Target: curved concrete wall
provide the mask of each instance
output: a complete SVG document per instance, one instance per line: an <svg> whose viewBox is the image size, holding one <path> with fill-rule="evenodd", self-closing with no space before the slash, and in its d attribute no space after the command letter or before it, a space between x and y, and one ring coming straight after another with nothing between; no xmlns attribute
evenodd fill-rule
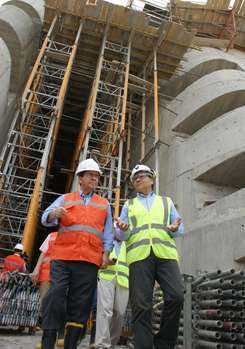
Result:
<svg viewBox="0 0 245 349"><path fill-rule="evenodd" d="M0 73L1 82L0 87L0 137L0 151L5 140L9 128L17 108L17 104L16 99L18 94L20 94L29 75L31 67L38 53L39 40L41 32L41 28L44 15L44 0L11 0L0 6L0 45L1 63L0 68L3 75ZM8 60L11 64L6 66ZM5 52L9 52L9 58Z"/></svg>
<svg viewBox="0 0 245 349"><path fill-rule="evenodd" d="M5 134L8 130L9 125L6 119L6 115L5 112L7 108L8 100L8 95L10 82L11 64L11 59L9 51L4 41L0 38L0 92L0 127L1 133ZM4 140L1 136L0 143L0 150L1 148Z"/></svg>
<svg viewBox="0 0 245 349"><path fill-rule="evenodd" d="M233 55L224 52L213 48L204 47L201 52L196 50L191 50L186 53L181 64L182 69L177 71L176 76L173 77L170 82L165 84L162 88L162 92L175 97L179 94L186 88L194 82L206 75L218 70L227 69L232 69L245 71L245 63L244 59L240 56L237 50L233 50Z"/></svg>
<svg viewBox="0 0 245 349"><path fill-rule="evenodd" d="M7 5L12 5L21 9L28 14L31 19L32 17L33 22L37 25L39 30L42 25L43 20L44 16L44 5L43 0L10 0L6 2L2 5L6 6Z"/></svg>
<svg viewBox="0 0 245 349"><path fill-rule="evenodd" d="M173 126L174 131L192 134L214 119L227 112L245 104L245 100L244 96L245 90L245 72L230 70L223 70L214 72L203 77L191 85L182 93L177 97L183 101L170 103L170 108L174 110L177 114L177 118ZM185 103L186 99L192 102L190 103Z"/></svg>
<svg viewBox="0 0 245 349"><path fill-rule="evenodd" d="M183 272L195 274L199 270L208 270L236 268L245 269L245 241L244 237L245 213L245 139L244 135L245 123L245 53L233 51L229 54L213 49L206 49L201 52L190 52L184 57L189 60L182 63L185 71L164 86L165 92L176 96L172 102L166 104L167 109L160 104L160 136L161 142L160 151L160 186L161 192L171 196L183 217L186 229L186 236L176 240L181 256L181 265ZM154 163L154 155L147 161ZM197 74L189 77L188 72Z"/></svg>
<svg viewBox="0 0 245 349"><path fill-rule="evenodd" d="M245 186L245 162L241 161L234 161L234 159L245 155L245 139L244 135L245 125L245 107L240 107L226 114L210 123L185 141L180 149L179 164L176 174L178 176L185 172L192 170L194 179L202 179L210 183L215 183L221 185L231 185L235 187ZM234 162L229 171L216 168L220 165L227 166L226 163L230 158ZM190 154L191 156L185 157L185 154ZM214 172L210 172L211 168Z"/></svg>
<svg viewBox="0 0 245 349"><path fill-rule="evenodd" d="M13 6L9 5L10 6L0 6L0 35L7 45L11 55L12 65L11 73L10 92L17 92L22 85L26 77L26 75L31 64L30 57L32 57L33 43L33 38L35 34L34 26L31 18L22 10Z"/></svg>

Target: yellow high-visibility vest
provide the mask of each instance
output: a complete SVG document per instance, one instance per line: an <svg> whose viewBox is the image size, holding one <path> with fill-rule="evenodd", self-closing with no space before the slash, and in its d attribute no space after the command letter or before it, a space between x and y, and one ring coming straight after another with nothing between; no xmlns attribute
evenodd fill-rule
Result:
<svg viewBox="0 0 245 349"><path fill-rule="evenodd" d="M110 281L116 278L116 282L121 286L127 288L129 287L128 276L129 278L129 270L127 262L126 251L126 246L125 242L121 242L120 251L119 256L116 255L115 248L115 246L113 250L110 254L109 258L112 259L116 259L117 261L115 265L109 265L106 269L102 270L99 271L99 277L106 280Z"/></svg>
<svg viewBox="0 0 245 349"><path fill-rule="evenodd" d="M126 202L128 209L129 233L127 243L127 261L129 265L137 261L145 259L150 255L151 247L156 257L166 259L171 259L178 260L178 254L175 241L171 234L167 231L166 226L170 224L170 210L171 200L167 197L155 196L150 210L147 210L137 197Z"/></svg>

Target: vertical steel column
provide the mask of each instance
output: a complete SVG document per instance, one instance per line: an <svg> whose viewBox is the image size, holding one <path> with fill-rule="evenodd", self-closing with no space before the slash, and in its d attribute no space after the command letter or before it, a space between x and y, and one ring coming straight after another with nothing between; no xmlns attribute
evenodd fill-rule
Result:
<svg viewBox="0 0 245 349"><path fill-rule="evenodd" d="M90 135L90 131L89 128L91 127L95 108L98 89L102 67L104 56L105 46L108 32L109 28L109 22L108 20L105 30L103 38L99 57L96 69L95 78L93 82L90 95L88 101L87 107L85 112L83 121L81 125L79 135L76 144L74 153L72 158L71 167L72 171L68 178L66 186L66 190L69 191L71 187L71 185L73 189L77 184L72 182L77 181L73 177L77 162L83 160L81 159L86 159L87 153L88 144Z"/></svg>
<svg viewBox="0 0 245 349"><path fill-rule="evenodd" d="M52 164L55 150L56 146L57 137L60 125L62 114L63 113L64 101L66 94L69 81L72 70L73 64L76 56L78 45L80 38L84 22L82 21L81 21L79 26L74 44L69 59L64 77L59 94L54 114L55 114L56 120L53 136L52 134L52 142L50 152L49 165L48 163L49 171Z"/></svg>
<svg viewBox="0 0 245 349"><path fill-rule="evenodd" d="M192 348L192 285L193 277L189 275L185 275L185 293L183 318L184 338L184 348Z"/></svg>
<svg viewBox="0 0 245 349"><path fill-rule="evenodd" d="M133 37L133 33L132 32L129 39L128 48L125 76L124 85L124 90L122 106L122 114L121 118L120 135L119 150L118 159L118 163L117 180L115 192L115 206L114 217L118 217L119 215L120 199L120 190L121 178L122 164L123 146L125 134L125 130L126 110L127 104L128 86L130 63L131 49Z"/></svg>
<svg viewBox="0 0 245 349"><path fill-rule="evenodd" d="M141 161L144 159L145 155L145 142L146 134L145 136L146 124L146 96L145 91L142 96L142 103L141 120L141 155L140 159ZM144 67L143 76L144 81L146 78L146 68Z"/></svg>
<svg viewBox="0 0 245 349"><path fill-rule="evenodd" d="M83 151L83 159L86 159L88 146L90 135L90 128L92 124L96 101L98 89L100 78L104 56L105 46L109 27L109 23L107 23L107 24L104 35L101 48L100 55L96 70L96 77L93 86L92 90L91 105L88 106L88 121L87 128L85 132L87 131L85 138L84 146Z"/></svg>
<svg viewBox="0 0 245 349"><path fill-rule="evenodd" d="M156 193L158 196L159 192L159 119L158 100L158 79L157 60L157 49L155 49L154 52L154 120L155 140L155 145L154 143L155 149L155 163L156 179L155 184L156 182Z"/></svg>
<svg viewBox="0 0 245 349"><path fill-rule="evenodd" d="M50 39L53 34L54 29L56 25L58 19L58 15L56 15L53 20L46 37L39 52L38 56L34 65L32 71L28 80L22 96L22 108L24 107L24 103L26 100L32 84L36 76L37 71L43 57L48 44Z"/></svg>
<svg viewBox="0 0 245 349"><path fill-rule="evenodd" d="M131 108L128 114L128 120L127 135L127 139L126 156L126 164L125 168L128 172L130 166L131 150L131 143L132 125L132 111ZM132 96L130 96L130 104L132 101Z"/></svg>

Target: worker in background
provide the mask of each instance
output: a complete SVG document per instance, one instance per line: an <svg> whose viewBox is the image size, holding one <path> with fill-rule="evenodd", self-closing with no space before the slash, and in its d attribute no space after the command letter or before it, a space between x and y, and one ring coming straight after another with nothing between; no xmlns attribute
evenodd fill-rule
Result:
<svg viewBox="0 0 245 349"><path fill-rule="evenodd" d="M178 255L175 242L176 237L182 235L184 231L181 219L172 201L169 197L162 197L157 195L153 192L153 188L155 173L148 166L142 165L137 165L132 171L130 178L137 194L136 198L127 200L122 209L120 217L117 220L117 226L120 230L117 233L127 239L127 261L129 265L129 277L130 301L132 309L134 336L134 349L173 349L175 345L178 333L179 320L183 302L183 286L178 263ZM158 282L164 294L164 309L161 318L160 328L158 334L153 338L151 322L153 290L155 281Z"/></svg>
<svg viewBox="0 0 245 349"><path fill-rule="evenodd" d="M41 308L43 300L47 293L50 287L50 272L51 256L54 243L57 237L58 232L54 232L49 234L42 244L39 249L41 253L38 260L36 265L31 275L32 280L34 284L39 284ZM58 338L56 341L56 346L64 346L64 322L58 332ZM35 347L35 349L41 348L41 342L38 342ZM42 308L41 311L42 313Z"/></svg>
<svg viewBox="0 0 245 349"><path fill-rule="evenodd" d="M113 242L114 246L109 258L113 264L108 266L106 269L99 271L97 289L97 309L96 326L95 347L99 349L111 348L115 348L115 346L119 340L121 333L124 319L124 315L128 304L129 293L128 288L128 279L129 271L126 259L126 243L120 241L115 237Z"/></svg>
<svg viewBox="0 0 245 349"><path fill-rule="evenodd" d="M53 349L56 339L57 331L60 327L63 319L61 315L65 304L67 304L66 310L65 349L76 349L78 340L85 329L91 307L94 292L97 282L97 273L99 267L105 268L109 261L108 255L112 249L113 236L112 231L112 218L110 205L106 199L94 194L101 174L100 166L92 159L88 159L80 162L76 172L80 187L80 191L67 194L61 196L57 199L46 209L42 216L42 223L46 226L54 226L59 223L58 235L54 243L51 266L51 285L43 303L43 324L42 349Z"/></svg>
<svg viewBox="0 0 245 349"><path fill-rule="evenodd" d="M23 258L23 251L24 249L22 244L21 243L17 243L14 248L14 252L13 254L6 257L5 257L3 265L3 272L10 272L15 271L22 272L26 272L26 264L24 259Z"/></svg>

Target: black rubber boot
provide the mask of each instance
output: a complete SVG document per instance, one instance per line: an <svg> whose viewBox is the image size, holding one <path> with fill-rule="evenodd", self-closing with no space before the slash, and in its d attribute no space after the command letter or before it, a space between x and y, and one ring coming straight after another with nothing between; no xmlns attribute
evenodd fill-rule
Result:
<svg viewBox="0 0 245 349"><path fill-rule="evenodd" d="M77 349L78 342L81 335L83 334L84 330L83 328L74 326L66 326L65 334L64 349Z"/></svg>
<svg viewBox="0 0 245 349"><path fill-rule="evenodd" d="M57 330L43 330L42 341L42 349L54 349L55 344L57 335Z"/></svg>

